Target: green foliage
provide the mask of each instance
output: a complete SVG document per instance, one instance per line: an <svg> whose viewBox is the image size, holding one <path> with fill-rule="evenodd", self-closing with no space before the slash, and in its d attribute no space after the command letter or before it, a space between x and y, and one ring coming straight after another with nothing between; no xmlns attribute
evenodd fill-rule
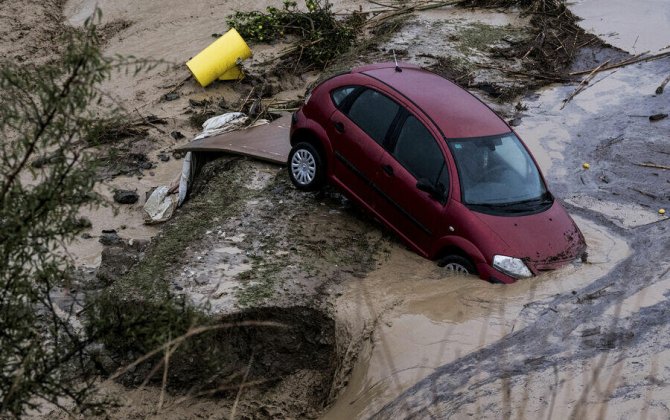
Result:
<svg viewBox="0 0 670 420"><path fill-rule="evenodd" d="M326 0L305 0L306 12L298 9L295 1L284 0L283 8L268 7L265 12L256 11L246 12L238 12L228 17L226 21L229 27L234 28L247 40L259 42L268 42L281 39L288 35L298 36L300 40L293 54L294 58L306 68L312 67L325 68L333 59L347 51L354 43L362 25L365 21L365 17L361 13L356 13L342 20L337 20L331 9L331 4Z"/></svg>
<svg viewBox="0 0 670 420"><path fill-rule="evenodd" d="M97 204L98 198L93 192L95 168L89 155L83 147L85 140L105 130L93 108L105 109L105 116L113 117L117 111L106 106L97 85L109 78L113 70L133 62L102 57L95 26L89 21L82 30L66 31L62 43L69 46L59 58L45 65L17 64L6 62L0 64L0 205L0 365L0 412L17 416L45 401L58 406L65 404L81 412L96 412L103 402L95 399L92 378L86 376L85 351L92 338L84 338L72 322L76 306L64 299L55 299L54 290L66 286L72 265L62 247L84 228L78 217L80 206ZM30 163L46 155L50 158L37 166Z"/></svg>

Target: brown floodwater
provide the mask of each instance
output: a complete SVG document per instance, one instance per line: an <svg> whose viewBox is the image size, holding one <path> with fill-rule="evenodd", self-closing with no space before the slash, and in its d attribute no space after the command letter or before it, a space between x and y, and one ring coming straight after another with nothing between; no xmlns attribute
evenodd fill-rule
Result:
<svg viewBox="0 0 670 420"><path fill-rule="evenodd" d="M160 162L155 168L146 171L143 177L131 176L120 176L108 181L96 184L95 191L103 196L109 205L92 208L83 208L80 213L91 221L92 227L89 231L91 238L79 238L67 245L67 251L77 266L97 267L100 263L100 258L103 246L97 240L102 230L114 229L124 239L150 239L160 231L156 225L148 225L144 223L143 207L146 201L145 194L152 188L164 185L171 185L181 173L182 160L171 159L167 162ZM113 202L114 189L124 189L137 191L139 198L138 202L131 205L121 205ZM153 155L151 161L157 161Z"/></svg>
<svg viewBox="0 0 670 420"><path fill-rule="evenodd" d="M472 276L447 276L433 263L403 249L394 248L386 261L365 279L351 282L339 302L341 313L368 323L384 313L368 345L364 346L347 387L324 417L330 419L364 418L374 413L405 390L430 374L437 368L492 343L521 328L533 320L532 314L520 316L526 304L582 288L605 274L629 254L629 248L623 240L605 229L584 219L576 219L587 240L590 258L587 264L576 263L555 271L509 285L493 285Z"/></svg>
<svg viewBox="0 0 670 420"><path fill-rule="evenodd" d="M432 373L439 367L495 342L533 322L534 318L532 311L524 311L525 305L582 288L604 275L630 254L626 242L604 228L584 219L575 218L587 240L590 258L587 264L578 263L509 285L493 285L472 276L448 276L433 263L399 247L393 248L387 260L365 279L350 282L338 302L339 314L355 324L355 319L364 324L379 321L369 342L364 346L353 369L349 384L324 417L328 419L366 418L397 397L405 390Z"/></svg>
<svg viewBox="0 0 670 420"><path fill-rule="evenodd" d="M663 0L576 0L569 2L568 7L578 16L582 19L578 24L587 31L597 35L606 42L625 51L635 54L650 51L654 52L663 48L670 47L670 2Z"/></svg>

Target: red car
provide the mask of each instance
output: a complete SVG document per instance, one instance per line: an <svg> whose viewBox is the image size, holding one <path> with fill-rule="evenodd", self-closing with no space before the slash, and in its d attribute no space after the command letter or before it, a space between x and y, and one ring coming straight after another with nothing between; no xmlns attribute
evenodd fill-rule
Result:
<svg viewBox="0 0 670 420"><path fill-rule="evenodd" d="M583 235L566 211L547 189L545 181L528 149L507 123L476 97L452 82L414 65L385 63L363 66L333 77L315 87L302 108L293 115L290 140L292 147L288 160L289 177L298 189L309 191L321 188L326 181L332 183L354 201L374 215L418 253L451 271L477 274L483 279L496 283L510 283L558 267L583 255L586 247Z"/></svg>

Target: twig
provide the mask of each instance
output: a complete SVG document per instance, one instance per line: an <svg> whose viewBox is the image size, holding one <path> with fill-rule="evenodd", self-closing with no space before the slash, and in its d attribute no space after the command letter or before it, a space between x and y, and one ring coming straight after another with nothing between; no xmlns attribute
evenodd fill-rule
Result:
<svg viewBox="0 0 670 420"><path fill-rule="evenodd" d="M242 112L246 104L253 93L255 89L255 85L250 91L246 98L245 99L242 103L240 107L239 112Z"/></svg>
<svg viewBox="0 0 670 420"><path fill-rule="evenodd" d="M166 93L166 95L174 92L187 82L189 80L193 77L192 74L189 74L188 76L181 81L174 85L171 90Z"/></svg>
<svg viewBox="0 0 670 420"><path fill-rule="evenodd" d="M649 162L645 163L633 163L638 166L654 168L666 170L670 170L670 166L661 165Z"/></svg>
<svg viewBox="0 0 670 420"><path fill-rule="evenodd" d="M162 385L158 404L157 411L160 411L163 405L164 401L167 384L168 375L169 367L169 362L170 356L173 351L171 347L166 347L163 365L164 370L163 371Z"/></svg>
<svg viewBox="0 0 670 420"><path fill-rule="evenodd" d="M610 60L607 60L597 67L585 78L581 82L578 86L567 98L563 100L563 103L560 109L562 109L576 96L585 89L586 85L591 81L599 69L608 64Z"/></svg>
<svg viewBox="0 0 670 420"><path fill-rule="evenodd" d="M386 4L372 0L368 0L368 2L373 4L388 8L395 9L399 9L399 6L392 5L388 4Z"/></svg>
<svg viewBox="0 0 670 420"><path fill-rule="evenodd" d="M605 143L596 147L595 150L602 150L622 141L625 137L623 135L619 135L618 137L612 138Z"/></svg>
<svg viewBox="0 0 670 420"><path fill-rule="evenodd" d="M643 195L653 199L657 199L658 197L652 194L632 187L629 187L630 190L637 192Z"/></svg>
<svg viewBox="0 0 670 420"><path fill-rule="evenodd" d="M240 383L236 397L232 408L231 413L230 420L234 420L238 403L243 389L247 380L254 358L254 354L252 353L249 360L246 371L243 378L241 383Z"/></svg>
<svg viewBox="0 0 670 420"><path fill-rule="evenodd" d="M665 87L670 81L670 75L664 79L664 80L657 88L655 91L656 94L659 95L663 93Z"/></svg>
<svg viewBox="0 0 670 420"><path fill-rule="evenodd" d="M510 74L514 74L534 78L558 82L568 82L572 80L563 78L559 76L547 76L539 74L531 73L509 69L493 66L482 64L476 64L478 67L483 68L496 70Z"/></svg>
<svg viewBox="0 0 670 420"><path fill-rule="evenodd" d="M137 108L135 108L136 113L137 113L142 120L145 125L149 125L153 127L163 134L166 134L166 131L162 129L156 125L150 122L141 114Z"/></svg>
<svg viewBox="0 0 670 420"><path fill-rule="evenodd" d="M645 52L628 59L622 61L602 68L597 71L603 71L621 67L641 62L651 61L663 58L670 56L670 52L661 53L649 56L643 56L649 52ZM594 70L587 70L578 72L568 73L572 76L587 74Z"/></svg>

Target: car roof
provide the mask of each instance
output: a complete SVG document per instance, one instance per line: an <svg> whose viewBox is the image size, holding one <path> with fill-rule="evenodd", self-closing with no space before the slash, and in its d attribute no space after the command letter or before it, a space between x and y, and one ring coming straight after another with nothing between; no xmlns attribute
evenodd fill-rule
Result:
<svg viewBox="0 0 670 420"><path fill-rule="evenodd" d="M380 63L354 68L351 73L359 73L375 79L390 87L418 106L439 128L446 138L459 138L478 137L501 134L510 132L509 126L485 104L473 95L456 84L436 74L414 65L403 63L398 65L402 71L397 71L395 63Z"/></svg>

